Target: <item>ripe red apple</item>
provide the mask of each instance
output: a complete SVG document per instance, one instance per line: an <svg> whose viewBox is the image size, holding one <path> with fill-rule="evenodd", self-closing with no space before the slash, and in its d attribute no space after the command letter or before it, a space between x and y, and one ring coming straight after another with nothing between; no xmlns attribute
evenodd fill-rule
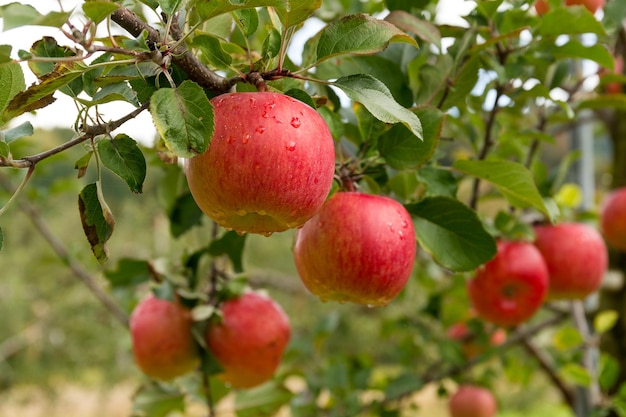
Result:
<svg viewBox="0 0 626 417"><path fill-rule="evenodd" d="M614 190L610 193L604 201L601 210L601 227L604 237L610 246L622 252L626 252L626 187L622 187Z"/></svg>
<svg viewBox="0 0 626 417"><path fill-rule="evenodd" d="M189 310L176 302L157 298L151 295L139 303L132 313L129 323L134 357L138 366L146 375L163 380L169 380L182 375L191 371L199 365L199 353L191 332L192 318Z"/></svg>
<svg viewBox="0 0 626 417"><path fill-rule="evenodd" d="M591 13L595 13L599 8L603 7L605 0L565 0L565 5L567 6L582 5L588 9ZM549 11L549 4L547 0L537 0L535 3L535 9L538 15L543 15Z"/></svg>
<svg viewBox="0 0 626 417"><path fill-rule="evenodd" d="M413 223L409 214L401 204L387 197L356 192L340 192L333 195L313 218L297 231L294 248L294 259L301 280L310 291L324 301L352 302L374 306L383 306L389 303L404 287L412 271L417 249Z"/></svg>
<svg viewBox="0 0 626 417"><path fill-rule="evenodd" d="M606 68L602 68L597 72L600 77L607 75L614 74L624 74L624 58L620 55L614 58L614 70L610 71ZM603 86L604 90L607 94L620 94L623 90L623 84L620 82L609 82Z"/></svg>
<svg viewBox="0 0 626 417"><path fill-rule="evenodd" d="M334 143L330 132L322 117L311 107L286 95L272 92L223 94L211 100L215 115L215 130L208 149L204 154L195 156L187 161L186 174L191 192L199 207L210 217L223 227L242 233L247 232L267 235L303 225L321 207L329 193L333 178L335 165Z"/></svg>
<svg viewBox="0 0 626 417"><path fill-rule="evenodd" d="M607 270L608 258L607 248L600 234L590 226L578 223L564 223L556 225L541 225L535 227L535 245L541 253L547 265L549 274L549 285L548 298L553 299L581 299L598 289Z"/></svg>
<svg viewBox="0 0 626 417"><path fill-rule="evenodd" d="M496 415L497 411L497 404L493 395L488 389L472 385L461 385L458 389L451 397L449 403L449 409L451 417L492 417Z"/></svg>
<svg viewBox="0 0 626 417"><path fill-rule="evenodd" d="M500 240L497 244L497 253L495 257L479 268L472 279L468 281L468 292L473 306L479 316L488 321L503 327L517 325L529 319L541 306L546 296L548 285L548 270L545 262L539 250L532 243Z"/></svg>
<svg viewBox="0 0 626 417"><path fill-rule="evenodd" d="M496 328L491 330L488 341L478 339L475 334L472 334L468 326L465 322L457 322L448 328L446 333L450 339L458 341L461 345L462 352L467 359L471 359L485 352L490 347L494 347L503 344L506 340L507 335L505 330L501 328Z"/></svg>
<svg viewBox="0 0 626 417"><path fill-rule="evenodd" d="M227 300L221 307L222 317L221 322L214 322L209 325L206 334L207 347L223 368L223 373L218 376L234 388L250 388L263 383L271 379L280 363L284 351L289 341L291 332L288 318L280 306L271 299L258 293L251 292L243 294L240 298Z"/></svg>

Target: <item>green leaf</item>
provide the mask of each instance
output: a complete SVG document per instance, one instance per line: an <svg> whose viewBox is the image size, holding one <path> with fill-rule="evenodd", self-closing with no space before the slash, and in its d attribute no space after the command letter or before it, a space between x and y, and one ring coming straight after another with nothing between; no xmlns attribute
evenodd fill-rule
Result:
<svg viewBox="0 0 626 417"><path fill-rule="evenodd" d="M77 176L78 178L82 178L85 174L89 165L89 163L94 152L90 151L89 151L76 161L74 165L74 169L78 170L78 174Z"/></svg>
<svg viewBox="0 0 626 417"><path fill-rule="evenodd" d="M170 385L167 386L163 384L151 383L141 387L133 397L133 415L141 416L160 417L165 417L176 411L182 413L185 409L185 395Z"/></svg>
<svg viewBox="0 0 626 417"><path fill-rule="evenodd" d="M414 34L425 42L426 42L436 45L439 49L441 46L441 36L439 31L436 26L429 22L421 19L403 10L394 10L385 17L385 20L393 24L403 31Z"/></svg>
<svg viewBox="0 0 626 417"><path fill-rule="evenodd" d="M129 286L133 287L141 283L149 281L153 274L151 271L151 267L148 261L128 258L121 258L118 262L115 270L104 270L104 276L112 287L122 287Z"/></svg>
<svg viewBox="0 0 626 417"><path fill-rule="evenodd" d="M12 63L5 65L0 65L0 114L4 111L10 102L15 96L26 88L24 76L20 65L16 63Z"/></svg>
<svg viewBox="0 0 626 417"><path fill-rule="evenodd" d="M538 29L538 34L542 36L550 36L569 35L591 33L603 36L607 35L601 22L596 19L585 7L558 7L552 9L547 13L542 16Z"/></svg>
<svg viewBox="0 0 626 417"><path fill-rule="evenodd" d="M84 232L91 246L93 252L96 258L100 263L104 263L108 258L106 243L112 234L115 223L111 212L99 191L97 183L91 183L84 187L79 196L78 202L81 221Z"/></svg>
<svg viewBox="0 0 626 417"><path fill-rule="evenodd" d="M194 226L202 223L203 213L198 206L190 193L185 193L177 198L174 203L169 212L170 228L170 232L175 238L179 237Z"/></svg>
<svg viewBox="0 0 626 417"><path fill-rule="evenodd" d="M416 115L422 123L423 137L421 141L402 124L397 124L379 138L378 147L380 153L385 159L389 166L398 169L413 169L422 165L430 159L438 145L444 118L444 114L437 108L432 107L430 108L421 108L414 111Z"/></svg>
<svg viewBox="0 0 626 417"><path fill-rule="evenodd" d="M599 362L598 381L602 389L607 391L612 388L613 388L619 376L620 372L620 366L618 361L613 357L605 353L601 353Z"/></svg>
<svg viewBox="0 0 626 417"><path fill-rule="evenodd" d="M219 239L212 241L209 247L209 253L213 256L227 255L233 264L233 268L236 273L241 273L243 270L243 255L246 238L247 235L240 235L233 231L230 231L223 234Z"/></svg>
<svg viewBox="0 0 626 417"><path fill-rule="evenodd" d="M182 0L158 0L158 2L163 12L167 15L171 15L175 13L180 7L182 3Z"/></svg>
<svg viewBox="0 0 626 417"><path fill-rule="evenodd" d="M4 131L0 131L0 141L4 142L8 144L20 138L33 135L34 131L32 124L30 122L26 121L15 127L8 129Z"/></svg>
<svg viewBox="0 0 626 417"><path fill-rule="evenodd" d="M458 72L455 76L447 96L442 106L442 110L446 110L459 104L459 103L464 103L470 93L475 87L479 77L479 71L482 64L479 56L476 56L469 59L463 64Z"/></svg>
<svg viewBox="0 0 626 417"><path fill-rule="evenodd" d="M613 310L606 310L599 313L595 316L593 321L594 329L598 334L604 333L608 331L614 327L619 317L618 311Z"/></svg>
<svg viewBox="0 0 626 417"><path fill-rule="evenodd" d="M53 11L43 15L41 14L32 6L15 2L4 6L2 6L3 28L4 31L15 28L28 25L43 26L50 26L59 28L65 24L69 18L72 12L57 12Z"/></svg>
<svg viewBox="0 0 626 417"><path fill-rule="evenodd" d="M315 47L315 53L310 57L311 61L310 66L314 66L334 56L345 54L356 54L361 55L377 53L386 49L390 42L404 42L417 46L416 41L391 23L363 14L356 14L346 16L328 25L310 41L309 48Z"/></svg>
<svg viewBox="0 0 626 417"><path fill-rule="evenodd" d="M425 197L441 196L455 198L457 194L458 188L457 180L449 170L428 165L419 169L417 176L420 182L424 183L427 187L425 193Z"/></svg>
<svg viewBox="0 0 626 417"><path fill-rule="evenodd" d="M2 250L4 242L4 233L2 228L0 226L0 251Z"/></svg>
<svg viewBox="0 0 626 417"><path fill-rule="evenodd" d="M200 17L205 20L209 19L216 16L234 11L248 8L265 7L273 7L279 10L286 10L289 8L287 0L214 0L210 1L202 0L197 0L194 2L197 11Z"/></svg>
<svg viewBox="0 0 626 417"><path fill-rule="evenodd" d="M257 30L259 22L259 18L258 13L256 9L243 9L234 12L236 18L238 22L238 25L246 36L250 36Z"/></svg>
<svg viewBox="0 0 626 417"><path fill-rule="evenodd" d="M423 248L432 255L437 262L446 268L456 271L470 271L490 260L496 253L496 246L494 238L486 231L482 223L475 212L456 199L445 197L429 197L416 204L406 205L407 210L415 217L414 222L418 241Z"/></svg>
<svg viewBox="0 0 626 417"><path fill-rule="evenodd" d="M150 111L157 129L164 140L168 148L180 157L190 157L204 153L207 149L213 132L214 124L213 108L203 89L193 81L184 81L177 89L163 88L156 91L152 96L150 103Z"/></svg>
<svg viewBox="0 0 626 417"><path fill-rule="evenodd" d="M389 90L384 84L372 76L365 74L357 74L340 78L333 83L333 85L343 90L349 98L364 105L376 118L386 123L403 123L411 132L411 133L421 140L423 139L423 135L421 123L419 119L414 113L398 104L394 99Z"/></svg>
<svg viewBox="0 0 626 417"><path fill-rule="evenodd" d="M554 346L561 351L565 351L577 348L585 341L579 331L573 326L564 326L557 331L554 336L553 339Z"/></svg>
<svg viewBox="0 0 626 417"><path fill-rule="evenodd" d="M3 64L8 63L12 61L11 56L12 46L10 45L0 45L0 64ZM1 76L0 79L2 78Z"/></svg>
<svg viewBox="0 0 626 417"><path fill-rule="evenodd" d="M590 386L592 382L592 378L588 371L582 366L572 362L569 362L559 369L559 374L565 381L579 386L586 387Z"/></svg>
<svg viewBox="0 0 626 417"><path fill-rule="evenodd" d="M278 8L276 11L282 24L285 28L295 26L303 22L313 14L315 10L319 9L322 4L322 0L288 0L288 8Z"/></svg>
<svg viewBox="0 0 626 417"><path fill-rule="evenodd" d="M196 36L193 40L193 45L197 47L202 53L210 64L221 69L227 69L232 63L232 58L222 47L221 42L218 38L204 34Z"/></svg>
<svg viewBox="0 0 626 417"><path fill-rule="evenodd" d="M603 109L610 108L618 110L626 110L626 94L603 94L599 95L595 95L591 98L582 100L577 103L577 110L588 109L596 110L597 109Z"/></svg>
<svg viewBox="0 0 626 417"><path fill-rule="evenodd" d="M571 39L566 43L562 45L555 45L551 39L546 39L545 41L540 43L537 48L542 54L551 55L556 59L573 58L587 59L598 63L601 67L608 68L612 68L614 63L613 57L608 49L601 44L597 44L586 46L578 39Z"/></svg>
<svg viewBox="0 0 626 417"><path fill-rule="evenodd" d="M246 390L238 391L235 398L235 409L237 417L268 417L272 416L284 405L290 401L294 394L281 384L275 381L272 381L254 388Z"/></svg>
<svg viewBox="0 0 626 417"><path fill-rule="evenodd" d="M388 402L402 397L408 393L418 391L423 387L424 383L418 374L411 373L405 373L391 380L385 388L385 398Z"/></svg>
<svg viewBox="0 0 626 417"><path fill-rule="evenodd" d="M90 19L96 24L100 23L112 13L119 8L119 5L108 1L88 1L82 5L82 9L86 16Z"/></svg>
<svg viewBox="0 0 626 417"><path fill-rule="evenodd" d="M34 85L23 91L15 95L4 111L1 121L5 122L26 112L32 111L46 106L55 101L53 93L65 86L78 77L84 72L86 67L79 63L63 63L56 67L54 71L46 75L39 84Z"/></svg>
<svg viewBox="0 0 626 417"><path fill-rule="evenodd" d="M532 175L529 170L519 163L510 161L492 159L494 160L458 160L453 164L453 168L466 174L474 176L491 183L503 194L511 205L522 208L533 207L547 215L549 219L553 219L554 215L545 204L533 180Z"/></svg>
<svg viewBox="0 0 626 417"><path fill-rule="evenodd" d="M98 152L103 164L127 183L133 193L141 193L146 175L146 162L143 154L135 140L124 134L119 134L112 140L101 140L98 144Z"/></svg>
<svg viewBox="0 0 626 417"><path fill-rule="evenodd" d="M11 152L10 153L10 148L8 144L4 142L0 141L0 156L5 157L5 158L9 156Z"/></svg>

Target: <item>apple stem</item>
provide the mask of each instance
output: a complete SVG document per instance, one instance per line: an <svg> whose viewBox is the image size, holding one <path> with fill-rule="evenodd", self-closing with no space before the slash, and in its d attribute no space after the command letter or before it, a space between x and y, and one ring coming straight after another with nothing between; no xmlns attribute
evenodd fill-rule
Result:
<svg viewBox="0 0 626 417"><path fill-rule="evenodd" d="M262 75L258 72L251 72L247 75L246 79L247 81L255 86L259 92L263 92L267 91L267 86L265 80Z"/></svg>

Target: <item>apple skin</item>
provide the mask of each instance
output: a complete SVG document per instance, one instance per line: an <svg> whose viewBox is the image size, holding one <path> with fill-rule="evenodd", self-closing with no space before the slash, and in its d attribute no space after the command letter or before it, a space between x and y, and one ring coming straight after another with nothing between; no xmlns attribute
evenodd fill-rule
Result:
<svg viewBox="0 0 626 417"><path fill-rule="evenodd" d="M449 409L451 417L492 417L496 415L497 411L497 403L492 393L488 389L472 385L461 385L458 389L451 397L449 403Z"/></svg>
<svg viewBox="0 0 626 417"><path fill-rule="evenodd" d="M595 13L598 9L604 6L605 0L565 0L565 5L568 6L581 5L587 8L591 13ZM534 6L536 11L538 15L543 15L549 11L549 4L547 0L537 0Z"/></svg>
<svg viewBox="0 0 626 417"><path fill-rule="evenodd" d="M417 250L414 227L410 215L400 203L387 197L356 192L338 192L329 199L315 216L297 231L293 250L295 263L301 280L310 291L324 301L350 302L375 306L385 306L403 289L411 274Z"/></svg>
<svg viewBox="0 0 626 417"><path fill-rule="evenodd" d="M273 92L223 94L211 100L215 116L215 130L207 151L188 160L186 164L186 174L191 193L201 210L223 227L242 233L247 232L267 235L303 225L323 204L331 188L335 167L334 141L324 119L311 107L286 95Z"/></svg>
<svg viewBox="0 0 626 417"><path fill-rule="evenodd" d="M223 372L217 376L233 388L250 388L261 384L271 379L279 365L284 351L290 339L291 331L289 320L282 308L269 297L253 292L248 292L237 298L228 300L221 305L222 321L211 323L207 329L206 338L208 350L212 353L223 368Z"/></svg>
<svg viewBox="0 0 626 417"><path fill-rule="evenodd" d="M545 225L535 226L535 245L541 253L547 265L549 274L549 284L548 299L581 299L592 293L598 289L606 272L608 263L608 251L600 233L588 225L577 223L562 223L557 225Z"/></svg>
<svg viewBox="0 0 626 417"><path fill-rule="evenodd" d="M198 348L191 333L192 319L190 311L176 302L157 298L151 295L139 303L133 311L129 322L133 351L136 364L145 374L151 377L163 380L170 380L194 370L200 363Z"/></svg>
<svg viewBox="0 0 626 417"><path fill-rule="evenodd" d="M548 287L548 268L539 250L532 243L501 240L497 242L497 252L495 257L479 268L472 279L468 281L468 293L473 306L478 316L494 324L505 327L517 325L529 319L541 306L546 296Z"/></svg>
<svg viewBox="0 0 626 417"><path fill-rule="evenodd" d="M507 335L505 330L501 328L493 329L490 333L488 341L481 340L477 340L476 336L470 332L468 325L464 322L457 322L448 328L446 333L449 338L460 343L462 351L466 359L471 359L485 352L489 347L493 347L501 345L506 341Z"/></svg>
<svg viewBox="0 0 626 417"><path fill-rule="evenodd" d="M613 248L622 252L626 252L626 187L622 187L614 190L609 194L602 204L600 216L602 232L607 243Z"/></svg>

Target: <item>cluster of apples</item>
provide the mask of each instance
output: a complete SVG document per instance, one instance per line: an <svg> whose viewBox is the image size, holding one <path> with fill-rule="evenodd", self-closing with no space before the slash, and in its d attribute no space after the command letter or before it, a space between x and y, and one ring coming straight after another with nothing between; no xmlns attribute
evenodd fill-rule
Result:
<svg viewBox="0 0 626 417"><path fill-rule="evenodd" d="M273 377L290 338L291 329L288 318L280 306L267 296L254 292L248 292L239 297L228 300L221 305L221 318L210 322L204 334L204 343L223 369L218 377L234 388L250 388L265 382ZM148 376L162 380L169 380L183 375L196 369L200 363L200 353L199 346L192 333L193 321L191 311L178 302L159 298L151 295L139 303L130 318L130 330L135 361L140 369Z"/></svg>
<svg viewBox="0 0 626 417"><path fill-rule="evenodd" d="M329 198L335 171L335 154L333 138L324 120L316 110L304 103L277 92L225 93L211 100L215 116L215 129L207 151L188 160L185 169L190 191L201 210L221 226L239 233L253 233L267 235L298 227L294 248L294 260L303 283L314 294L325 301L352 302L374 306L386 305L403 289L411 273L417 250L413 223L409 214L401 204L387 197L355 192L337 192ZM235 388L251 388L272 378L289 339L290 329L287 317L279 306L269 298L247 292L240 298L227 301L220 306L222 320L211 321L205 335L206 347L224 369L219 377ZM135 358L140 369L149 376L166 380L185 374L198 366L200 352L191 332L193 323L189 310L176 302L150 297L138 304L131 318L131 333Z"/></svg>

